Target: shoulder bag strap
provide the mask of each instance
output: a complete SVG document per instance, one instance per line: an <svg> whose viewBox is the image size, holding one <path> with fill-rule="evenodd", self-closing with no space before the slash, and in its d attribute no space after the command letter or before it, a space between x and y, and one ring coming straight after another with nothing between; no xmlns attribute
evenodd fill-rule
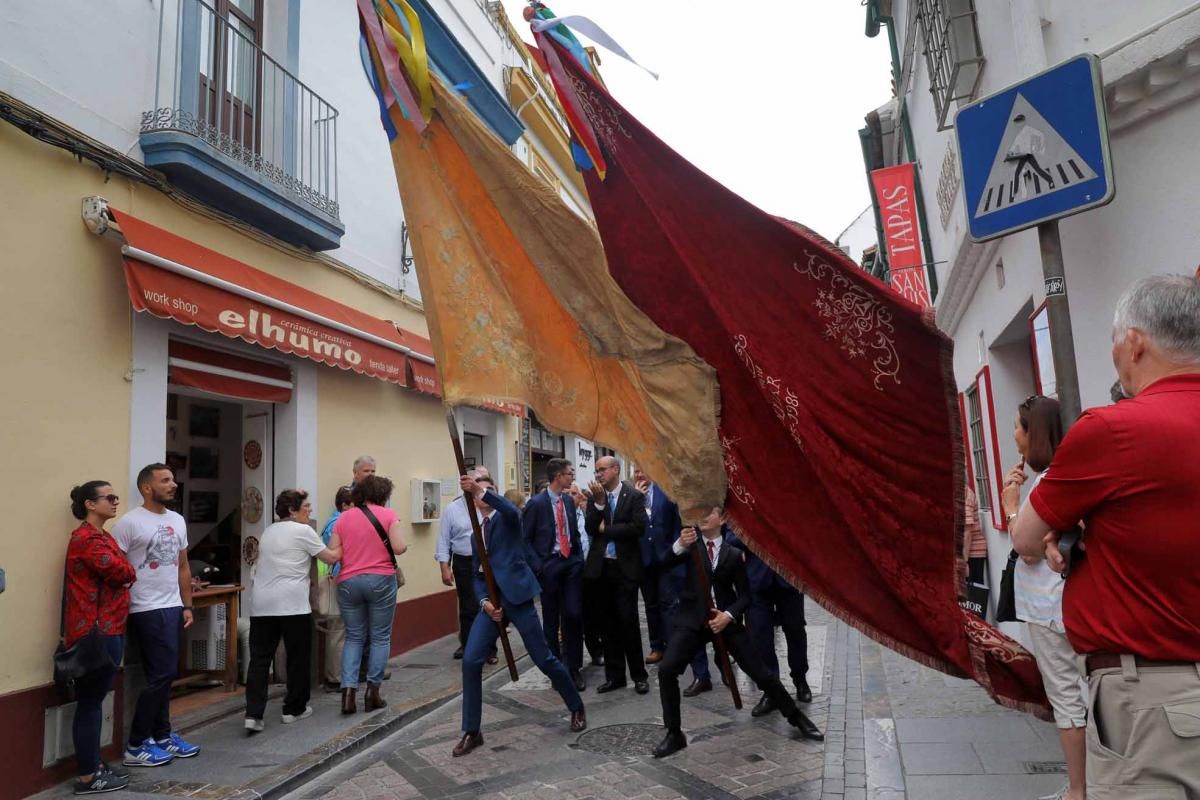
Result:
<svg viewBox="0 0 1200 800"><path fill-rule="evenodd" d="M391 543L386 531L378 519L369 508L366 504L357 506L372 524L376 530L388 553L394 562L396 557Z"/></svg>

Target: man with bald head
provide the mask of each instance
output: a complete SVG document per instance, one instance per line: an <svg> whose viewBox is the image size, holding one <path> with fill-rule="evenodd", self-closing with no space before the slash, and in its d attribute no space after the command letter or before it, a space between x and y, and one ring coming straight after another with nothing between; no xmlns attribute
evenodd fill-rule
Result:
<svg viewBox="0 0 1200 800"><path fill-rule="evenodd" d="M478 611L478 600L475 596L472 568L473 560L473 531L465 499L460 495L445 507L439 521L439 533L435 548L435 560L439 565L442 584L456 589L459 611L459 647L453 652L453 659L462 659L470 630ZM467 473L474 479L492 479L488 470L485 466L476 466ZM496 654L494 649L487 663L496 663Z"/></svg>
<svg viewBox="0 0 1200 800"><path fill-rule="evenodd" d="M626 687L626 666L638 694L649 692L648 676L643 659L638 612L638 593L642 570L640 545L647 523L644 495L635 488L622 482L620 463L610 455L596 461L596 480L589 485L592 502L588 505L585 527L591 542L584 573L585 579L600 580L602 608L600 615L604 619L605 682L596 689L600 694Z"/></svg>

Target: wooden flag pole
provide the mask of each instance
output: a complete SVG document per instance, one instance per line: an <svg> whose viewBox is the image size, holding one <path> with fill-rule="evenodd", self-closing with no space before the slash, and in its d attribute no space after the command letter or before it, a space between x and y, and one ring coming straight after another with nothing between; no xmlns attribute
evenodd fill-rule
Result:
<svg viewBox="0 0 1200 800"><path fill-rule="evenodd" d="M693 566L699 591L705 599L707 611L707 619L712 619L718 613L712 595L711 584L705 564L705 557L700 551L699 547L704 538L697 527L697 540L692 546ZM723 678L731 693L735 709L741 710L743 705L732 667L723 633L713 633L714 647L716 653L718 666Z"/></svg>
<svg viewBox="0 0 1200 800"><path fill-rule="evenodd" d="M464 498L472 525L474 552L478 555L488 592L488 597L496 608L502 608L501 597L494 576L488 555L484 546L481 525L473 496L464 492ZM447 407L447 422L460 476L466 474L465 460L459 436L459 432L453 408ZM505 622L495 622L511 679L515 682L519 680L519 676L508 637Z"/></svg>

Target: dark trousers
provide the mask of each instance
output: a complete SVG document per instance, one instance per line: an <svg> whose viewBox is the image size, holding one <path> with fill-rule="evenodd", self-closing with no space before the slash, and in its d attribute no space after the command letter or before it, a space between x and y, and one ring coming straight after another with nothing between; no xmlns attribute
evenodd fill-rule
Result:
<svg viewBox="0 0 1200 800"><path fill-rule="evenodd" d="M310 698L310 662L312 643L312 614L284 616L252 616L249 638L250 654L246 686L246 717L261 720L264 716L268 693L269 672L279 643L282 637L286 653L287 689L283 705L283 714L299 715L304 712Z"/></svg>
<svg viewBox="0 0 1200 800"><path fill-rule="evenodd" d="M664 723L668 730L681 730L680 697L678 679L698 649L702 649L706 642L713 640L710 632L683 628L674 628L665 655L659 666L659 681ZM771 676L762 663L746 631L732 625L724 631L724 639L730 654L744 673L752 679L759 688L770 696L783 716L790 719L797 711L795 703L778 679Z"/></svg>
<svg viewBox="0 0 1200 800"><path fill-rule="evenodd" d="M604 628L603 612L604 608L604 579L584 579L582 582L583 612L583 637L587 651L593 660L604 654L603 636Z"/></svg>
<svg viewBox="0 0 1200 800"><path fill-rule="evenodd" d="M460 644L465 647L472 624L479 610L479 606L474 590L474 581L472 572L473 560L469 555L452 554L451 565L458 602L459 638Z"/></svg>
<svg viewBox="0 0 1200 800"><path fill-rule="evenodd" d="M676 581L670 570L656 564L644 567L640 586L647 622L650 651L665 652L671 628L670 621L677 600Z"/></svg>
<svg viewBox="0 0 1200 800"><path fill-rule="evenodd" d="M543 565L539 580L542 589L541 598L544 631L549 649L567 668L570 674L575 675L582 667L583 627L582 562L578 559L570 561L553 554ZM560 649L559 634L561 624L564 648Z"/></svg>
<svg viewBox="0 0 1200 800"><path fill-rule="evenodd" d="M123 657L125 641L123 635L103 636L105 647L114 665L87 674L76 681L76 708L72 730L78 773L80 777L95 774L101 762L101 739L103 719L102 707L104 699L112 687L113 679Z"/></svg>
<svg viewBox="0 0 1200 800"><path fill-rule="evenodd" d="M550 678L553 687L560 695L569 711L573 712L583 709L583 702L565 667L549 649L533 601L517 605L503 604L505 615L519 633L531 659L541 672ZM463 681L463 733L475 733L480 731L482 710L482 668L488 653L494 652L499 633L495 622L481 610L474 621L462 661Z"/></svg>
<svg viewBox="0 0 1200 800"><path fill-rule="evenodd" d="M638 610L638 583L623 576L615 560L605 559L603 583L603 603L605 670L606 680L619 683L626 681L626 664L630 677L635 681L645 681L648 677L643 656Z"/></svg>
<svg viewBox="0 0 1200 800"><path fill-rule="evenodd" d="M774 587L768 591L752 593L752 602L748 613L751 635L756 649L767 671L774 677L779 678L779 664L775 649L774 625L778 624L783 630L787 646L787 657L790 674L794 681L804 680L808 670L806 623L804 613L804 595L792 587Z"/></svg>
<svg viewBox="0 0 1200 800"><path fill-rule="evenodd" d="M694 680L706 680L711 681L711 674L708 655L706 646L699 646L691 662L693 676ZM683 590L683 583L685 579L682 573L670 573L670 581L676 605L679 597ZM673 603L672 612L674 607Z"/></svg>
<svg viewBox="0 0 1200 800"><path fill-rule="evenodd" d="M148 737L159 741L170 736L169 695L172 682L177 676L182 627L182 606L129 614L128 629L138 642L144 675L145 685L137 700L129 734L129 742L132 747L140 746Z"/></svg>

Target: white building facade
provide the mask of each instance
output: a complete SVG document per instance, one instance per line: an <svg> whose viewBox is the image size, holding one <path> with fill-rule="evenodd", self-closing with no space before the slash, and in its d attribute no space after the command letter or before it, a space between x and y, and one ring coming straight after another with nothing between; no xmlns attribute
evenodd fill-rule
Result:
<svg viewBox="0 0 1200 800"><path fill-rule="evenodd" d="M1200 152L1192 145L1200 116L1200 3L1183 0L1065 2L1061 0L1013 0L1004 3L963 0L869 0L867 35L887 34L892 45L896 96L874 114L895 124L874 127L874 149L863 145L868 170L914 161L931 278L938 288L934 301L939 326L955 340L954 372L964 413L964 435L988 544L991 585L996 588L1010 546L998 504L1002 475L1019 460L1011 432L1018 403L1033 393L1056 393L1038 234L1033 228L980 244L969 239L953 125L955 110L1084 52L1100 56L1116 186L1115 200L1107 206L1061 220L1060 229L1082 408L1108 403L1115 376L1111 361L1111 321L1117 298L1135 279L1155 273L1192 274L1200 258L1200 231L1190 222L1198 204L1190 176L1200 169ZM1007 632L1022 637L1021 625L1007 623ZM870 115L864 141L872 138Z"/></svg>

